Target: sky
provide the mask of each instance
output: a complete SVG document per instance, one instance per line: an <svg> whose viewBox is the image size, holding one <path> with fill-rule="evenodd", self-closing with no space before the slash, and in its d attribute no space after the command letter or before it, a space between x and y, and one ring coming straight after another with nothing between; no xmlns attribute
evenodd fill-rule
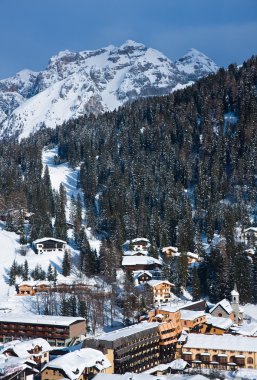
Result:
<svg viewBox="0 0 257 380"><path fill-rule="evenodd" d="M257 52L257 0L0 0L0 79L8 77L23 69L30 69L36 71L42 70L46 67L51 56L65 49L73 51L94 50L111 44L119 46L127 40L131 39L161 51L173 61L183 56L191 47L198 49L211 58L220 66L226 67L231 63L239 64Z"/></svg>

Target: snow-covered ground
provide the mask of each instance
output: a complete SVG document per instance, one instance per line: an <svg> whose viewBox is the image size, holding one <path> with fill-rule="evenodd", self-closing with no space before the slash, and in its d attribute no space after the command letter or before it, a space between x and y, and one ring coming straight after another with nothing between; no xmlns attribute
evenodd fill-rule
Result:
<svg viewBox="0 0 257 380"><path fill-rule="evenodd" d="M70 201L72 194L76 200L79 193L83 204L83 193L81 189L77 188L77 181L79 173L79 167L74 169L69 166L68 163L63 163L56 166L54 162L54 158L58 153L57 147L55 147L51 149L44 149L42 156L42 161L44 168L48 164L49 171L52 187L55 190L59 190L61 182L63 184L66 190L67 196L66 219L69 221L69 215ZM86 228L86 232L91 248L96 250L98 253L100 245L100 241L95 238L91 233L90 228ZM83 218L86 218L85 208L83 205ZM68 236L71 237L71 233L70 235L68 230Z"/></svg>
<svg viewBox="0 0 257 380"><path fill-rule="evenodd" d="M42 255L37 255L30 247L25 257L19 253L19 235L13 232L6 231L3 221L0 225L0 310L0 314L9 312L14 313L36 313L35 301L35 297L27 296L17 296L15 286L8 286L9 270L14 260L19 264L23 264L27 258L30 270L34 269L37 264L41 265L42 269L47 271L49 264L56 268L58 275L58 281L63 282L72 282L78 280L75 269L69 277L65 277L61 274L62 268L63 252L53 253L45 253ZM65 186L67 194L67 219L68 221L70 199L72 195L75 197L80 193L83 201L81 189L77 189L77 179L79 168L72 169L65 163L58 165L54 165L54 157L57 153L57 147L48 150L44 149L42 158L44 166L48 164L50 177L53 189L58 190L61 183ZM77 259L79 252L74 247L72 239L72 230L68 230L69 243L68 247L71 253L73 260ZM99 251L100 242L92 236L89 227L86 231L91 247Z"/></svg>

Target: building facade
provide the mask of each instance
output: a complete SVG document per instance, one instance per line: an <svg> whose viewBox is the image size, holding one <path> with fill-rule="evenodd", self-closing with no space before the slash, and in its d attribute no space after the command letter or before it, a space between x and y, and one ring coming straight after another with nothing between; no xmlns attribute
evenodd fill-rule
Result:
<svg viewBox="0 0 257 380"><path fill-rule="evenodd" d="M42 254L48 252L58 253L59 252L64 252L66 247L67 242L62 240L49 237L43 237L45 238L38 239L34 241L33 240L32 246L36 253L38 254Z"/></svg>
<svg viewBox="0 0 257 380"><path fill-rule="evenodd" d="M155 323L143 323L120 329L110 333L102 334L102 335L87 339L84 342L85 347L89 347L101 350L113 364L113 373L122 374L128 372L135 372L137 373L142 372L158 364L160 359L160 349L159 342L160 338L159 331L159 323L153 322Z"/></svg>
<svg viewBox="0 0 257 380"><path fill-rule="evenodd" d="M66 317L58 316L44 316L40 315L30 316L20 314L12 316L8 315L0 316L0 342L7 342L16 339L24 339L43 338L47 340L50 345L59 346L65 346L67 342L73 338L75 338L85 334L86 326L85 318Z"/></svg>
<svg viewBox="0 0 257 380"><path fill-rule="evenodd" d="M257 368L257 339L250 337L235 336L227 334L221 335L190 334L189 334L185 343L182 348L181 357L186 361L190 363L192 367L216 369L229 370L233 370L237 368Z"/></svg>

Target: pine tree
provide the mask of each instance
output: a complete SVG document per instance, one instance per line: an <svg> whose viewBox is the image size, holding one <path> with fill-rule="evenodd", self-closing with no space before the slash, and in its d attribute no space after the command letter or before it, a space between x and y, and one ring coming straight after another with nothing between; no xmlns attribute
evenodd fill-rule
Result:
<svg viewBox="0 0 257 380"><path fill-rule="evenodd" d="M57 271L55 266L54 268L53 277L53 281L54 285L56 285L58 276Z"/></svg>
<svg viewBox="0 0 257 380"><path fill-rule="evenodd" d="M24 263L22 277L24 281L27 281L28 280L29 272L28 262L26 259Z"/></svg>
<svg viewBox="0 0 257 380"><path fill-rule="evenodd" d="M51 282L52 281L54 281L54 277L53 268L51 264L49 264L47 272L47 280Z"/></svg>
<svg viewBox="0 0 257 380"><path fill-rule="evenodd" d="M17 265L15 260L14 260L9 272L9 278L8 282L10 286L14 285L16 280L17 270Z"/></svg>
<svg viewBox="0 0 257 380"><path fill-rule="evenodd" d="M66 251L65 251L62 264L62 272L63 276L65 276L66 277L70 275L71 269L71 265L70 256L68 252Z"/></svg>
<svg viewBox="0 0 257 380"><path fill-rule="evenodd" d="M199 300L201 297L201 292L200 281L197 268L195 265L192 270L192 291L193 301Z"/></svg>

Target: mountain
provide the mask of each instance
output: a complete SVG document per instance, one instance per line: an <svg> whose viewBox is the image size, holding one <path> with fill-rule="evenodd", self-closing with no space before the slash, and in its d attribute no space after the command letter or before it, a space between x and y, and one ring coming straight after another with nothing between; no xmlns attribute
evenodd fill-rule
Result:
<svg viewBox="0 0 257 380"><path fill-rule="evenodd" d="M159 51L147 47L142 44L129 40L119 47L111 46L93 51L72 52L67 50L61 52L51 58L47 67L44 71L36 72L25 70L18 73L13 77L0 81L0 114L1 136L17 134L24 137L43 126L52 128L72 118L76 118L82 115L92 113L98 114L107 111L111 111L129 101L142 97L168 94L176 89L181 88L204 76L217 71L217 65L203 54L193 48L183 57L174 63Z"/></svg>

